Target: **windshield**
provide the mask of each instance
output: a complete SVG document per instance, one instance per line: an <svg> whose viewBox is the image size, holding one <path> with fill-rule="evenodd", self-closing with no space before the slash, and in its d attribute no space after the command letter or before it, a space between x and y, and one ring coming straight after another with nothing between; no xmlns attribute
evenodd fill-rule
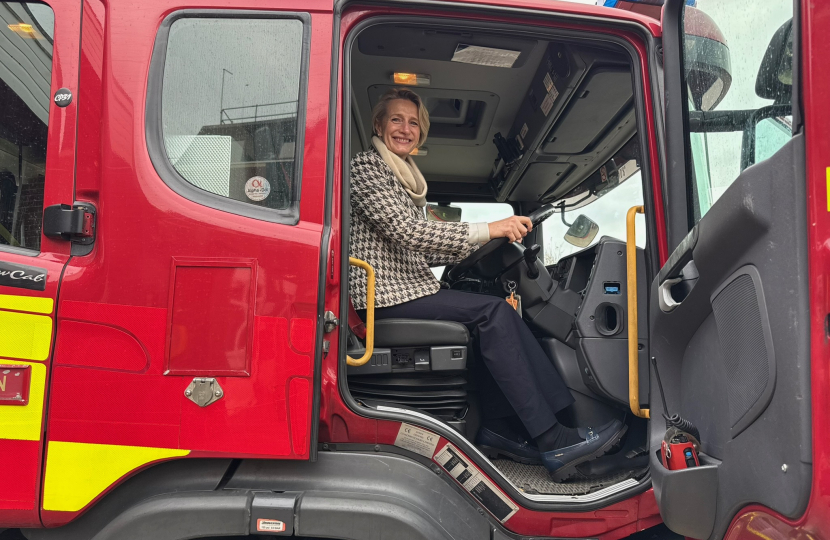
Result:
<svg viewBox="0 0 830 540"><path fill-rule="evenodd" d="M599 232L590 245L596 244L602 236L610 236L623 241L626 239L626 215L629 208L643 204L642 182L640 172L636 172L621 184L586 206L565 212L564 216L567 223L573 223L580 214L584 214L599 226ZM546 220L542 226L542 236L544 240L544 264L547 266L555 263L561 258L586 248L574 246L563 238L569 227L562 222L561 214L557 213ZM636 245L644 249L646 241L645 216L639 213L636 217Z"/></svg>
<svg viewBox="0 0 830 540"><path fill-rule="evenodd" d="M484 222L489 223L495 221L501 220L514 215L514 210L508 203L453 203L450 205L461 209L461 221L473 223ZM443 274L445 266L430 268L436 277L440 279Z"/></svg>

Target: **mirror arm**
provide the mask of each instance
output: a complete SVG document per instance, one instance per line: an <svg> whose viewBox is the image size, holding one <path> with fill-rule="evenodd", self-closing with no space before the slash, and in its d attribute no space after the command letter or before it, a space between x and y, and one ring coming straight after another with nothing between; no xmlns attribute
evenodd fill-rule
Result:
<svg viewBox="0 0 830 540"><path fill-rule="evenodd" d="M755 111L753 108L749 110L697 111L689 111L689 131L694 132L730 132L743 131L750 118Z"/></svg>
<svg viewBox="0 0 830 540"><path fill-rule="evenodd" d="M566 206L564 201L561 201L559 205L558 206L560 210L561 214L561 218L564 225L568 227L572 227L572 224L567 222L565 219L564 215Z"/></svg>

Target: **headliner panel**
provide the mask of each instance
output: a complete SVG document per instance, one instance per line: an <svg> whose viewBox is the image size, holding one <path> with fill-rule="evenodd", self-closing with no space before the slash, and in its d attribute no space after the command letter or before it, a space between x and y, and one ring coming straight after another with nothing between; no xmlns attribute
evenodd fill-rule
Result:
<svg viewBox="0 0 830 540"><path fill-rule="evenodd" d="M425 145L429 154L415 158L433 193L455 201L495 199L490 183L498 153L492 141L496 133L514 137L519 114L526 106L527 96L551 42L541 39L526 39L452 25L379 24L364 30L351 51L353 109L356 121L367 136L371 135L371 109L379 87L391 86L391 76L394 71L429 74L432 83L421 93L472 99L485 93L494 95L486 115L489 124L474 141L429 137ZM627 56L618 48L599 48L572 41L559 40L570 53L574 71L562 87L557 103L538 136L528 142L529 148L513 173L515 184L499 198L515 201L537 201L541 196L554 194L553 186L579 184L615 153L616 149L630 139L636 129L631 85L617 94L608 91L609 76L617 86L631 80ZM454 42L522 51L512 68L490 67L444 60L454 49ZM566 145L576 153L561 152L557 141L567 143L568 131L574 131L578 144ZM352 139L352 154L362 151L361 141ZM544 179L545 170L561 173L558 178ZM587 124L595 128L593 133L583 127ZM571 109L580 113L569 118Z"/></svg>

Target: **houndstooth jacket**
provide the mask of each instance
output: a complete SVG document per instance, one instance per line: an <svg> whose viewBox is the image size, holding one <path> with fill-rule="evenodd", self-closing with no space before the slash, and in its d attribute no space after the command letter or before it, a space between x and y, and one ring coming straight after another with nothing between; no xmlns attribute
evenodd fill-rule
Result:
<svg viewBox="0 0 830 540"><path fill-rule="evenodd" d="M468 242L469 223L427 221L422 208L418 208L375 149L356 154L351 163L351 222L350 255L367 262L374 268L376 276L375 307L388 307L436 293L441 287L429 267L457 263L477 248ZM362 269L351 267L349 277L350 295L355 309L366 309L367 275Z"/></svg>

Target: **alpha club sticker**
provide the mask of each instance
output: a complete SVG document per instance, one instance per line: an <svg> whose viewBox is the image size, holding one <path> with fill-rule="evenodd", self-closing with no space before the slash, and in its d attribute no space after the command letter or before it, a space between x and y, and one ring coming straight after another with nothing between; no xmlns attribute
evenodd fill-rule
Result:
<svg viewBox="0 0 830 540"><path fill-rule="evenodd" d="M245 193L248 198L253 201L261 201L267 198L270 193L271 189L269 181L263 177L259 176L254 176L247 181L245 185Z"/></svg>

